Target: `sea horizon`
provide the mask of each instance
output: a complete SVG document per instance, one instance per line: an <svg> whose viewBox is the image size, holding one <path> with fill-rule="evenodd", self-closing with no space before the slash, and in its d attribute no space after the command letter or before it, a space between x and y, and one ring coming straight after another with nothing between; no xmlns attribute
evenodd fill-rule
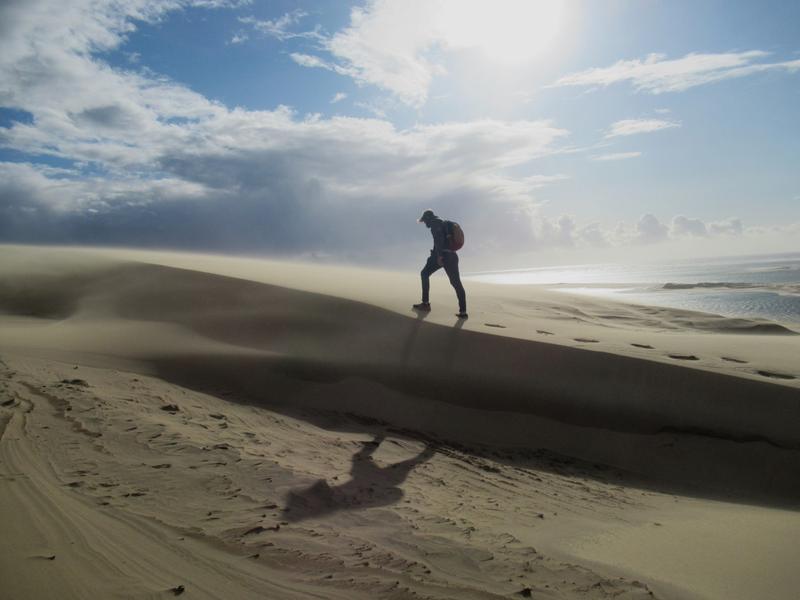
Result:
<svg viewBox="0 0 800 600"><path fill-rule="evenodd" d="M646 263L605 263L569 265L471 273L465 275L466 280L506 285L528 285L549 286L558 291L607 298L628 303L669 307L743 318L758 318L781 322L800 323L800 252L734 256Z"/></svg>

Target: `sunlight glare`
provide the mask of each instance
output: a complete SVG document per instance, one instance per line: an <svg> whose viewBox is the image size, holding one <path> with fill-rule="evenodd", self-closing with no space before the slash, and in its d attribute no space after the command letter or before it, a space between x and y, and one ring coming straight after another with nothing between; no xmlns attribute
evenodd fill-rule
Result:
<svg viewBox="0 0 800 600"><path fill-rule="evenodd" d="M519 63L531 61L552 46L559 31L565 10L565 0L494 0L490 2L483 0L450 0L443 3L439 23L442 37L450 48L479 48L488 58L505 63Z"/></svg>

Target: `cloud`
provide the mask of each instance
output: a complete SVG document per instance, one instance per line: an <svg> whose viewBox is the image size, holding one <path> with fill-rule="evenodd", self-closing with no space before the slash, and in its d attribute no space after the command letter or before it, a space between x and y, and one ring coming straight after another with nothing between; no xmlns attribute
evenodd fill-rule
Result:
<svg viewBox="0 0 800 600"><path fill-rule="evenodd" d="M331 98L330 102L331 104L335 104L347 98L347 94L343 92L338 92Z"/></svg>
<svg viewBox="0 0 800 600"><path fill-rule="evenodd" d="M336 33L328 42L327 49L357 82L375 85L393 93L406 103L415 106L421 106L427 98L427 92L434 73L442 70L424 56L424 52L433 44L435 37L432 20L426 17L429 10L424 3L403 3L390 0L372 0L364 8L356 7L351 10L350 26Z"/></svg>
<svg viewBox="0 0 800 600"><path fill-rule="evenodd" d="M631 152L611 153L593 156L592 155L591 160L600 161L612 161L623 160L632 158L636 158L642 155L642 152L638 151L633 151Z"/></svg>
<svg viewBox="0 0 800 600"><path fill-rule="evenodd" d="M590 247L599 248L607 247L611 245L610 234L604 230L599 223L591 223L578 228L578 238Z"/></svg>
<svg viewBox="0 0 800 600"><path fill-rule="evenodd" d="M688 218L682 215L679 215L674 217L672 221L671 232L672 236L682 236L687 235L700 237L704 237L708 235L708 231L704 222L699 219L692 218Z"/></svg>
<svg viewBox="0 0 800 600"><path fill-rule="evenodd" d="M301 66L309 68L321 68L327 70L341 72L341 68L336 65L325 60L315 55L311 55L303 53L290 53L290 58L296 63Z"/></svg>
<svg viewBox="0 0 800 600"><path fill-rule="evenodd" d="M741 220L737 218L731 218L726 220L710 223L708 228L710 233L716 235L731 235L735 236L742 235L744 231L744 228Z"/></svg>
<svg viewBox="0 0 800 600"><path fill-rule="evenodd" d="M491 60L505 62L524 62L535 56L557 32L564 8L561 2L531 2L527 0L494 0L491 4L480 0L431 0L426 2L399 0L367 0L363 6L356 6L351 11L349 24L329 37L320 39L320 45L331 57L312 61L307 59L295 60L299 65L326 68L354 79L358 84L375 86L388 92L405 104L418 108L425 105L433 78L445 73L446 55L464 50L477 51Z"/></svg>
<svg viewBox="0 0 800 600"><path fill-rule="evenodd" d="M610 127L605 136L607 138L653 132L671 128L680 127L680 123L655 119L627 119L615 122Z"/></svg>
<svg viewBox="0 0 800 600"><path fill-rule="evenodd" d="M233 35L234 36L230 39L229 44L239 44L244 42L248 40L249 36L244 32L238 32Z"/></svg>
<svg viewBox="0 0 800 600"><path fill-rule="evenodd" d="M573 246L576 244L575 235L576 224L574 218L570 215L562 215L554 221L546 218L541 218L539 222L538 234L539 242L546 246Z"/></svg>
<svg viewBox="0 0 800 600"><path fill-rule="evenodd" d="M564 76L555 82L551 87L568 86L577 86L606 87L615 83L628 82L637 90L654 94L669 92L680 92L694 87L728 79L742 77L766 71L778 71L795 72L800 70L800 60L795 60L769 63L756 61L768 57L770 53L759 50L710 54L691 53L679 59L668 59L664 54L651 54L643 59L621 60L609 67L601 68L594 68Z"/></svg>
<svg viewBox="0 0 800 600"><path fill-rule="evenodd" d="M310 68L321 68L331 70L332 66L328 63L319 57L302 53L290 53L291 59L299 65Z"/></svg>
<svg viewBox="0 0 800 600"><path fill-rule="evenodd" d="M543 256L574 257L578 260L584 260L588 253L594 260L615 260L630 261L632 256L636 258L686 257L705 255L719 255L748 252L756 253L789 251L796 246L800 233L800 223L789 223L776 226L746 226L737 218L708 222L695 218L678 215L665 222L652 214L645 214L632 224L621 221L611 228L596 222L582 223L572 215L546 216L541 214L541 208L535 208L522 216L533 223L533 235L526 239L529 261Z"/></svg>
<svg viewBox="0 0 800 600"><path fill-rule="evenodd" d="M258 111L224 107L180 84L147 71L115 69L103 60L103 53L121 47L137 21L162 19L169 8L192 7L189 3L79 1L33 0L0 8L0 81L0 106L23 108L34 116L0 129L0 145L31 156L44 156L65 166L55 170L42 164L0 163L0 239L11 240L160 245L216 249L258 249L279 252L321 251L363 261L409 261L408 245L428 242L412 237L423 232L397 226L430 204L482 234L474 237L470 248L499 249L512 232L521 245L533 237L530 212L537 190L564 177L532 171L531 162L554 153L567 132L547 121L495 120L419 125L399 130L383 119L300 115L286 107Z"/></svg>
<svg viewBox="0 0 800 600"><path fill-rule="evenodd" d="M751 253L786 252L796 248L800 235L800 223L788 223L777 226L745 226L739 219L733 218L711 223L687 217L689 230L682 228L680 215L667 221L662 220L653 215L646 215L632 225L623 222L609 228L596 223L582 224L576 220L568 229L571 239L564 239L563 230L557 226L559 219L548 219L558 234L548 238L538 235L534 241L534 250L526 260L531 261L544 256L581 261L590 255L594 261L619 261L628 262L643 259L658 259L695 258L705 256L739 255ZM536 232L547 230L535 225ZM707 235L702 235L703 226L707 230Z"/></svg>
<svg viewBox="0 0 800 600"><path fill-rule="evenodd" d="M663 223L655 216L651 214L644 214L635 226L635 233L632 238L624 232L616 238L624 243L626 239L633 243L648 244L670 240L680 240L688 237L701 238L710 238L722 236L737 236L745 233L745 229L740 219L732 218L722 221L712 222L707 224L701 219L687 217L683 215L677 215L672 219L670 227Z"/></svg>
<svg viewBox="0 0 800 600"><path fill-rule="evenodd" d="M575 247L590 248L603 248L611 245L608 232L604 231L600 223L591 223L584 225L579 224L572 215L562 215L554 219L542 216L535 219L536 245L542 248L554 247L571 248Z"/></svg>
<svg viewBox="0 0 800 600"><path fill-rule="evenodd" d="M281 41L299 38L320 40L324 38L318 25L314 30L297 32L291 31L291 27L298 24L308 13L300 9L289 12L274 20L259 20L252 16L248 17L241 17L238 19L241 23L252 26L254 30L268 36L273 37Z"/></svg>
<svg viewBox="0 0 800 600"><path fill-rule="evenodd" d="M640 243L647 244L663 241L668 238L669 228L658 220L654 215L648 213L642 216L636 224L636 241Z"/></svg>

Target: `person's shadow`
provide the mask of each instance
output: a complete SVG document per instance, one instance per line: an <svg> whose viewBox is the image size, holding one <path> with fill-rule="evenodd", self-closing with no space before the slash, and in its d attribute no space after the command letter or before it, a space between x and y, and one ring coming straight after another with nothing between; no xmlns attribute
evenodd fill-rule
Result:
<svg viewBox="0 0 800 600"><path fill-rule="evenodd" d="M384 435L377 435L373 441L364 442L363 446L352 458L351 479L344 484L331 487L326 480L321 479L306 487L292 490L288 493L285 507L283 511L283 518L294 522L314 517L319 517L341 510L349 510L388 505L398 502L403 496L403 491L398 487L407 477L413 468L431 458L435 453L434 448L429 444L415 457L383 467L378 466L373 460L372 455L384 439Z"/></svg>

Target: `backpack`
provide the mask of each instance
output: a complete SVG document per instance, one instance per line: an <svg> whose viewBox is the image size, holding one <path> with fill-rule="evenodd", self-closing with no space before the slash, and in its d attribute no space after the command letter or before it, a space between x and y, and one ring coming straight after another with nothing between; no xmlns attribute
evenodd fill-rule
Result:
<svg viewBox="0 0 800 600"><path fill-rule="evenodd" d="M463 230L457 222L449 221L445 221L446 244L448 249L452 251L460 250L464 244L464 234Z"/></svg>

